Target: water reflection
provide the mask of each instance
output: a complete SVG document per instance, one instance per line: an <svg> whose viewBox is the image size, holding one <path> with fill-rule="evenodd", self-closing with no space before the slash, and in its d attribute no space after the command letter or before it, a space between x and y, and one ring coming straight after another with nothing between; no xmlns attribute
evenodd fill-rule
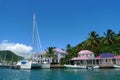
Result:
<svg viewBox="0 0 120 80"><path fill-rule="evenodd" d="M86 69L66 69L63 71L67 71L78 72L86 72L88 70Z"/></svg>
<svg viewBox="0 0 120 80"><path fill-rule="evenodd" d="M100 69L65 69L65 71L69 71L78 72L87 72L90 71L88 72L93 71L91 72L96 71L100 71Z"/></svg>
<svg viewBox="0 0 120 80"><path fill-rule="evenodd" d="M47 69L31 70L19 70L5 69L1 69L0 72L0 80L120 80L120 69Z"/></svg>

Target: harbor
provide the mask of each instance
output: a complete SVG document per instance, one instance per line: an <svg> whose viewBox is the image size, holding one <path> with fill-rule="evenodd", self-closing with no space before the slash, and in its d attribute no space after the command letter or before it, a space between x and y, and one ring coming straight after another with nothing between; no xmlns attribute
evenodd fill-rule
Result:
<svg viewBox="0 0 120 80"><path fill-rule="evenodd" d="M120 80L120 0L0 0L0 80Z"/></svg>
<svg viewBox="0 0 120 80"><path fill-rule="evenodd" d="M0 65L0 69L20 69L20 66L12 65ZM51 67L48 69L66 69L64 65L57 64L53 64L49 66ZM98 65L99 67L99 69L117 69L113 66L115 65ZM44 69L42 68L36 68L36 69L40 70L38 69ZM83 68L77 68L80 69L85 69ZM94 65L90 65L88 66L92 66ZM120 68L116 68L119 69L120 69ZM73 69L75 69L74 67ZM120 66L120 65L119 64L119 66ZM34 67L34 69L35 69L35 68Z"/></svg>
<svg viewBox="0 0 120 80"><path fill-rule="evenodd" d="M77 69L91 69L89 68L97 69L101 69L112 68L110 69L114 68L118 68L119 70L120 66L120 55L115 55L112 53L103 53L95 57L94 52L93 52L89 50L82 50L77 53L79 55L76 57L74 57L70 59L68 64L65 64L61 65L60 62L61 58L63 58L69 53L67 53L64 51L60 49L56 48L57 49L52 49L56 52L57 56L57 59L50 58L44 57L44 56L37 53L33 55L34 59L32 60L26 59L20 60L16 62L12 62L12 60L8 62L5 63L5 60L3 64L1 61L0 66L0 68L4 68L19 69L47 69L45 68L52 69L57 69L61 68L64 69L68 68ZM9 50L8 52L10 53ZM6 55L7 57L7 52ZM14 57L13 58L14 60Z"/></svg>
<svg viewBox="0 0 120 80"><path fill-rule="evenodd" d="M5 69L3 68L8 69L20 69L20 66L12 65L0 65L0 69ZM64 65L50 65L50 69L59 69L59 68L63 69L64 67ZM39 69L41 69L40 67Z"/></svg>

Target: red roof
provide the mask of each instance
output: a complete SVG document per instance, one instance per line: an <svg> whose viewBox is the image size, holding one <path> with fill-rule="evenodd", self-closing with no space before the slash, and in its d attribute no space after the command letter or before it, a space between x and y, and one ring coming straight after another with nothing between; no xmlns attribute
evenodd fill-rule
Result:
<svg viewBox="0 0 120 80"><path fill-rule="evenodd" d="M120 55L116 55L118 56L113 56L116 58L120 58Z"/></svg>
<svg viewBox="0 0 120 80"><path fill-rule="evenodd" d="M80 50L82 51L78 52L78 54L92 54L94 53L88 50Z"/></svg>
<svg viewBox="0 0 120 80"><path fill-rule="evenodd" d="M59 53L63 54L67 54L67 52L62 50L63 49L55 48L57 49L52 49Z"/></svg>

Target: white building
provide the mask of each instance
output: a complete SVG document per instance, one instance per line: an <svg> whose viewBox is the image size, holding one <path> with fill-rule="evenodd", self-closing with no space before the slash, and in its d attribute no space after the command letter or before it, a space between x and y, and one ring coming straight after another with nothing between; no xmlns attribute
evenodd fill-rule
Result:
<svg viewBox="0 0 120 80"><path fill-rule="evenodd" d="M57 62L59 63L61 58L62 58L66 57L64 56L67 55L67 52L62 50L62 49L57 48L52 50L56 51L55 52L57 56Z"/></svg>

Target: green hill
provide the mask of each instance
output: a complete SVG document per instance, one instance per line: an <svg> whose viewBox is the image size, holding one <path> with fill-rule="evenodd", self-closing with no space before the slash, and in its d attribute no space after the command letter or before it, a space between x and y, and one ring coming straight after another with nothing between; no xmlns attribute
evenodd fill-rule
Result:
<svg viewBox="0 0 120 80"><path fill-rule="evenodd" d="M3 50L5 51L0 51L0 61L2 62L6 61L4 62L17 62L19 60L23 59L23 57L21 57L8 50Z"/></svg>
<svg viewBox="0 0 120 80"><path fill-rule="evenodd" d="M66 58L61 59L61 64L67 64L71 58L79 56L78 55L77 53L82 50L89 50L95 53L95 56L97 56L101 54L102 53L109 52L114 54L115 55L120 55L120 32L116 33L110 29L107 30L107 31L103 33L105 35L101 36L97 33L95 32L97 31L93 31L88 34L88 38L84 41L73 47L72 48L70 44L67 45L66 50L69 54L64 57Z"/></svg>

